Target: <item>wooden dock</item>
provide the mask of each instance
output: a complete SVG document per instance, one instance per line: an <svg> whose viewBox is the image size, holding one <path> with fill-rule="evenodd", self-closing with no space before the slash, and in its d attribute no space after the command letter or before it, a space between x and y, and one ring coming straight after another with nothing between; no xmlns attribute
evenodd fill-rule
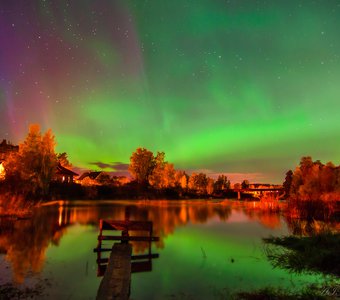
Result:
<svg viewBox="0 0 340 300"><path fill-rule="evenodd" d="M108 263L105 274L101 282L98 290L96 300L112 300L114 299L125 300L129 299L130 292L131 276L131 263L132 245L125 243L118 244L117 243L113 245L111 254Z"/></svg>
<svg viewBox="0 0 340 300"><path fill-rule="evenodd" d="M160 239L152 235L153 231L153 226L152 222L133 221L127 220L122 221L110 220L100 220L100 228L97 247L93 251L97 253L97 263L98 267L97 272L97 276L104 276L100 284L97 294L97 300L117 299L122 300L129 300L131 280L131 273L138 272L152 271L152 258L159 258L159 254L151 254L151 243ZM148 253L141 255L132 255L132 246L129 241L140 242L148 242ZM120 243L116 243L111 247L101 245L104 241L120 241ZM130 235L130 231L140 231L146 233L142 236L136 236ZM103 231L120 231L120 235L103 234ZM110 252L110 257L102 257L102 253L107 253Z"/></svg>

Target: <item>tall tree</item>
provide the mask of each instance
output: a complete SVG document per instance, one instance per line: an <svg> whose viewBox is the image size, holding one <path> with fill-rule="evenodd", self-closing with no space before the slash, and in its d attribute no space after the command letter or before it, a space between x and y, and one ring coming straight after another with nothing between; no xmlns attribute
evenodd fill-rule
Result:
<svg viewBox="0 0 340 300"><path fill-rule="evenodd" d="M214 188L217 193L230 188L230 180L228 180L227 176L222 174L221 176L220 174L215 182Z"/></svg>
<svg viewBox="0 0 340 300"><path fill-rule="evenodd" d="M202 173L196 174L197 173L193 173L190 177L188 185L189 189L190 189L197 192L199 194L205 194L208 182L208 178L207 178L206 174Z"/></svg>
<svg viewBox="0 0 340 300"><path fill-rule="evenodd" d="M175 184L175 170L173 164L164 161L165 157L165 156L164 152L158 152L155 158L155 165L151 175L150 174L149 181L150 185L158 189L173 187Z"/></svg>
<svg viewBox="0 0 340 300"><path fill-rule="evenodd" d="M249 186L249 181L247 180L243 180L241 184L242 189L247 189Z"/></svg>
<svg viewBox="0 0 340 300"><path fill-rule="evenodd" d="M338 176L339 166L335 166L330 162L324 165L318 160L313 162L312 157L302 157L299 166L297 166L293 174L292 179L289 198L295 201L305 201L315 200L319 201L321 199L337 200L340 196L340 191L337 186L339 181Z"/></svg>
<svg viewBox="0 0 340 300"><path fill-rule="evenodd" d="M187 188L188 184L188 180L189 176L187 175L185 171L183 171L179 170L175 172L175 183L176 187L180 188L184 190Z"/></svg>
<svg viewBox="0 0 340 300"><path fill-rule="evenodd" d="M207 194L209 195L213 194L214 190L214 185L215 181L211 178L208 177L207 179L207 183L206 190Z"/></svg>
<svg viewBox="0 0 340 300"><path fill-rule="evenodd" d="M19 145L19 151L10 155L5 164L6 174L6 180L9 185L13 187L13 191L25 195L23 197L42 198L47 196L50 182L54 174L57 162L56 155L54 150L55 146L55 141L51 130L49 130L42 136L39 125L34 124L30 126L28 135L23 143Z"/></svg>
<svg viewBox="0 0 340 300"><path fill-rule="evenodd" d="M163 174L164 174L163 179L163 187L166 188L171 188L175 186L175 172L174 165L170 163L167 162L164 167Z"/></svg>
<svg viewBox="0 0 340 300"><path fill-rule="evenodd" d="M293 174L292 170L288 170L290 171L287 171L284 183L283 182L283 186L285 193L285 197L288 198L289 198L291 185L292 185Z"/></svg>
<svg viewBox="0 0 340 300"><path fill-rule="evenodd" d="M144 148L137 148L135 152L133 152L131 158L130 156L130 160L129 171L138 183L143 184L147 184L150 176L152 173L155 167L155 160L154 156L152 152Z"/></svg>
<svg viewBox="0 0 340 300"><path fill-rule="evenodd" d="M241 183L235 183L233 187L235 189L241 189L242 188Z"/></svg>
<svg viewBox="0 0 340 300"><path fill-rule="evenodd" d="M165 158L165 153L163 152L157 152L157 154L154 160L154 166L152 171L149 177L149 184L158 189L161 188L163 184L162 184L164 173L164 167L166 163L164 160Z"/></svg>
<svg viewBox="0 0 340 300"><path fill-rule="evenodd" d="M68 168L72 168L72 164L70 162L68 158L68 156L66 152L62 152L64 153L58 153L57 156L58 163L59 163L64 167Z"/></svg>
<svg viewBox="0 0 340 300"><path fill-rule="evenodd" d="M40 153L41 161L41 170L39 175L41 182L41 187L44 195L48 195L49 185L54 175L56 169L57 161L55 151L56 141L55 143L55 138L50 128L42 137L41 144L41 155Z"/></svg>

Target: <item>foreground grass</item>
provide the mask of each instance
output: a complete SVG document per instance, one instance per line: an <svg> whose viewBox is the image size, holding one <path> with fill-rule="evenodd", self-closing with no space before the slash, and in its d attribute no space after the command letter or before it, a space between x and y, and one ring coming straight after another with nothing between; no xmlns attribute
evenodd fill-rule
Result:
<svg viewBox="0 0 340 300"><path fill-rule="evenodd" d="M340 278L340 234L336 233L334 234L329 232L307 237L302 237L290 236L277 238L273 237L263 239L266 244L271 246L266 247L265 250L267 257L274 267L278 267L286 269L292 272L301 273L301 272L312 273L320 273L334 275Z"/></svg>
<svg viewBox="0 0 340 300"><path fill-rule="evenodd" d="M6 283L8 284L0 285L0 300L4 300L23 299L34 299L38 297L43 295L44 288L42 284L38 284L34 287L30 287L20 288L10 283Z"/></svg>
<svg viewBox="0 0 340 300"><path fill-rule="evenodd" d="M334 299L339 299L340 295L340 286L335 284L329 285L331 286L318 287L311 285L301 291L297 291L293 292L287 289L283 289L275 288L268 287L249 292L240 292L233 295L231 299L250 300L262 300L266 299L271 300L286 300L284 299L293 300L308 300L315 299L313 300Z"/></svg>
<svg viewBox="0 0 340 300"><path fill-rule="evenodd" d="M223 300L294 300L327 300L340 299L340 284L331 282L326 286L319 286L311 284L306 287L302 289L293 291L287 288L283 288L267 287L245 292L246 291L233 292L228 288L217 290L213 290L210 299ZM165 299L178 300L195 300L196 298L194 295L182 293L178 293L180 294L170 295Z"/></svg>

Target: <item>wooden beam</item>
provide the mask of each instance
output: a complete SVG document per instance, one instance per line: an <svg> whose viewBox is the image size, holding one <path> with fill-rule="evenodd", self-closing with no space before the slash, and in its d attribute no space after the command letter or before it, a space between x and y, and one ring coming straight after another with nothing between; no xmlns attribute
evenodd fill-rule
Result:
<svg viewBox="0 0 340 300"><path fill-rule="evenodd" d="M133 255L131 256L131 260L138 260L149 259L159 258L159 254L148 254L144 255ZM98 258L96 262L100 264L104 264L109 262L109 258L100 258L99 260Z"/></svg>
<svg viewBox="0 0 340 300"><path fill-rule="evenodd" d="M101 229L104 230L118 230L139 231L152 231L152 222L150 221L135 221L123 220L119 221L113 220L100 220L102 221L101 225Z"/></svg>
<svg viewBox="0 0 340 300"><path fill-rule="evenodd" d="M155 241L159 241L159 237L155 237L139 236L114 236L100 235L102 236L98 236L98 240L104 240L123 241L144 241L149 242L149 241L153 242Z"/></svg>

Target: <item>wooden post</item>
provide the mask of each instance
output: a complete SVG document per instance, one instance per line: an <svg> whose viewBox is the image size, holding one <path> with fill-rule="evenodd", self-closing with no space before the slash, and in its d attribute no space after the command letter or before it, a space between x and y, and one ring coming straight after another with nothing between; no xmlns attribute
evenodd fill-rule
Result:
<svg viewBox="0 0 340 300"><path fill-rule="evenodd" d="M149 235L149 239L150 237L149 242L149 255L151 255L151 246L153 231L153 223L151 223L151 225Z"/></svg>
<svg viewBox="0 0 340 300"><path fill-rule="evenodd" d="M100 228L99 232L99 236L102 237L103 225L103 221L104 220L100 219L99 230ZM101 248L101 243L102 243L101 239L98 239L98 247L96 248Z"/></svg>

